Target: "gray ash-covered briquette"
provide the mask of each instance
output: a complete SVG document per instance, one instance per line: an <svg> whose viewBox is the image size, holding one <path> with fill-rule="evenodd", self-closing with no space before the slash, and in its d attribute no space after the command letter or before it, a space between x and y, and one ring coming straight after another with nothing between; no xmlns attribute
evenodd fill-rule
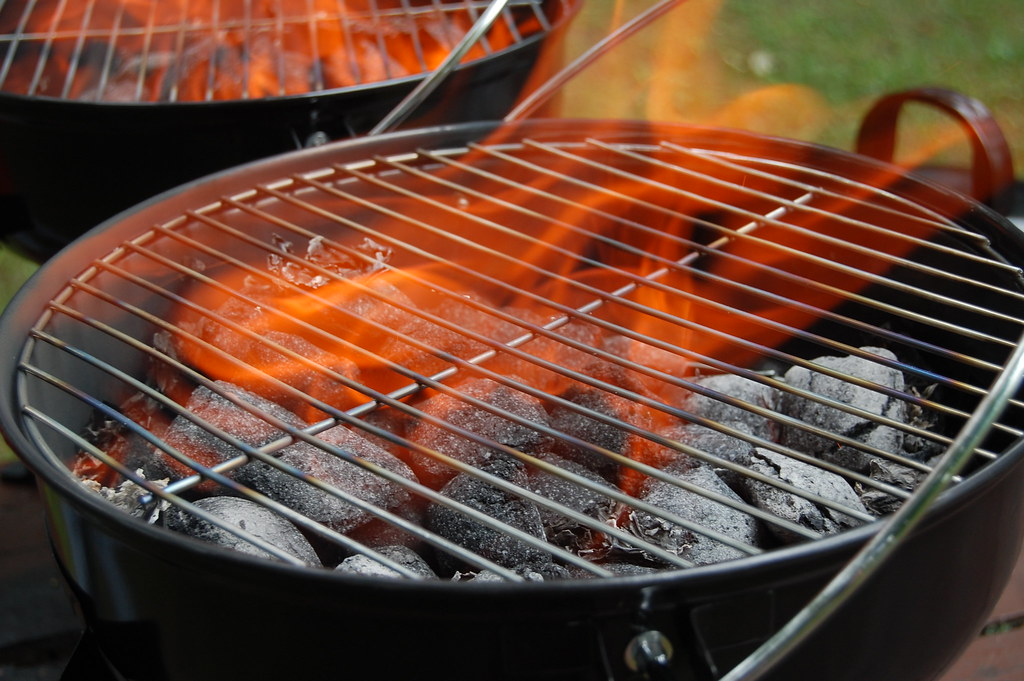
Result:
<svg viewBox="0 0 1024 681"><path fill-rule="evenodd" d="M275 403L229 383L217 381L215 391L203 386L196 387L184 407L186 412L252 447L259 447L278 438L282 433L276 426L228 398L232 397L257 412L292 426L300 427L306 424L299 417ZM183 414L174 418L164 434L164 442L199 464L209 467L245 453ZM194 474L194 469L157 450L132 447L124 463L129 467L142 469L148 479L168 478L172 480ZM212 492L220 491L210 482L200 485L201 490Z"/></svg>
<svg viewBox="0 0 1024 681"><path fill-rule="evenodd" d="M548 472L538 467L531 467L528 472L530 490L561 505L602 522L607 522L615 514L616 502L610 497L558 474ZM547 541L584 556L601 553L607 541L603 534L556 510L538 506ZM581 477L601 487L613 489L611 484L584 466L552 455L542 457L543 461L563 470Z"/></svg>
<svg viewBox="0 0 1024 681"><path fill-rule="evenodd" d="M744 472L725 467L725 462L744 466L749 462L751 453L756 445L737 435L694 424L684 424L669 428L663 433L667 438L685 445L708 456L708 462L716 466L716 473L731 487L739 490ZM745 435L751 435L744 427L742 423L734 423L729 427L734 428L733 432Z"/></svg>
<svg viewBox="0 0 1024 681"><path fill-rule="evenodd" d="M904 431L802 396L786 392L780 399L780 412L832 433L838 434L882 451L898 454L903 453ZM907 423L907 402L885 392L795 365L785 373L785 382L792 386L858 409L873 417L884 417L900 423ZM793 427L783 429L781 441L795 450L808 453L856 472L866 472L874 455L852 446ZM906 387L901 370L858 356L849 355L837 357L819 357L811 363L839 372L844 376L853 376L886 389L902 393ZM897 359L892 352L884 348L864 347L862 351L893 361Z"/></svg>
<svg viewBox="0 0 1024 681"><path fill-rule="evenodd" d="M867 512L861 501L846 479L834 473L767 449L757 448L751 454L749 469L766 477L784 482L796 488L842 505L854 511ZM794 522L820 535L830 535L860 524L859 520L832 508L817 504L805 497L752 477L746 477L741 480L744 488L743 495L756 506L780 518ZM792 541L796 538L792 532L770 522L771 531L782 541Z"/></svg>
<svg viewBox="0 0 1024 681"><path fill-rule="evenodd" d="M335 568L336 572L366 576L393 578L404 578L404 575L369 556L356 554L346 558ZM423 578L436 579L437 575L427 562L417 553L407 546L401 545L388 545L375 548L378 553L410 570Z"/></svg>
<svg viewBox="0 0 1024 681"><path fill-rule="evenodd" d="M541 574L554 568L550 554L517 538L510 533L487 526L459 511L439 503L433 503L427 508L426 525L431 531L501 566L518 571L535 571ZM459 473L440 490L443 495L536 538L545 539L545 533L539 510L536 505L471 474ZM478 464L479 469L521 487L529 486L524 464L503 456L494 456ZM439 551L439 562L443 573L454 573L476 569L447 552Z"/></svg>
<svg viewBox="0 0 1024 681"><path fill-rule="evenodd" d="M490 441L527 453L547 451L550 447L550 439L536 427L521 424L482 408L461 398L464 395L493 406L503 413L510 414L543 428L548 425L548 415L541 400L491 380L473 378L457 385L459 397L439 392L415 406L429 416L439 418L450 425L475 434ZM408 439L412 442L470 465L476 465L490 458L494 452L493 448L423 419L413 426L408 434ZM425 453L410 449L406 454L408 462L422 483L438 489L457 474L455 469Z"/></svg>
<svg viewBox="0 0 1024 681"><path fill-rule="evenodd" d="M243 498L220 496L201 499L194 502L196 506L227 524L234 526L301 560L309 566L321 567L320 561L311 545L295 526L278 514L259 504ZM165 525L171 529L235 551L261 557L277 559L277 557L242 537L192 514L182 507L171 506L165 514Z"/></svg>
<svg viewBox="0 0 1024 681"><path fill-rule="evenodd" d="M527 564L514 567L514 572L528 582L541 582L551 580L560 580L578 577L589 577L593 574L581 569L572 570L553 562L537 565ZM507 582L506 578L491 569L485 569L478 572L457 572L451 577L452 581L497 582Z"/></svg>
<svg viewBox="0 0 1024 681"><path fill-rule="evenodd" d="M300 513L338 532L346 533L370 521L372 515L336 495L273 465L259 461L250 461L234 474L237 480ZM395 510L409 503L411 495L403 486L347 460L324 448L303 441L286 448L276 457L279 461L340 491L344 492L379 508ZM337 425L321 434L318 440L329 448L335 448L412 481L416 480L415 475L403 462L346 427Z"/></svg>
<svg viewBox="0 0 1024 681"><path fill-rule="evenodd" d="M769 385L739 375L729 374L716 374L696 378L693 382L699 386L713 392L709 394L694 392L689 393L683 406L688 411L704 418L760 438L774 441L777 436L777 421L772 417L760 414L745 405L775 411L779 396L779 391ZM739 403L733 404L718 396L723 396Z"/></svg>
<svg viewBox="0 0 1024 681"><path fill-rule="evenodd" d="M763 529L755 518L743 511L667 481L648 477L639 496L641 500L660 509L690 521L696 526L728 537L746 546L757 547L763 545ZM704 565L740 558L748 554L737 548L730 546L697 531L685 528L671 521L640 509L630 509L626 527L631 533L696 565ZM663 471L679 479L742 505L742 499L717 474L711 466L692 459L679 458Z"/></svg>

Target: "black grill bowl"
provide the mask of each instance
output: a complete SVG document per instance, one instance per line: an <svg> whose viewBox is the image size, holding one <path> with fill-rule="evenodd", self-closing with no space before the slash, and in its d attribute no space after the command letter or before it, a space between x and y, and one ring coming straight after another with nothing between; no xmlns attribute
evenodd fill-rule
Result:
<svg viewBox="0 0 1024 681"><path fill-rule="evenodd" d="M40 258L47 257L103 220L159 193L209 173L328 140L349 138L368 132L389 113L427 76L423 74L295 95L203 102L93 102L0 92L0 152L13 193L25 203L33 225L8 236L24 250ZM579 5L556 0L545 6L552 29L535 33L504 49L461 64L412 114L407 125L422 126L500 119L512 108L530 77L543 78L559 57L564 33Z"/></svg>
<svg viewBox="0 0 1024 681"><path fill-rule="evenodd" d="M21 411L28 396L18 374L24 343L47 306L73 276L129 240L193 207L289 173L422 147L445 148L485 137L493 124L477 124L405 132L302 151L211 176L151 200L102 224L49 261L15 298L0 321L0 335L7 340L0 373L3 383L2 426L9 443L38 477L57 560L81 606L91 634L115 669L128 679L222 679L303 677L586 680L643 678L627 666L623 655L636 634L657 629L671 642L675 653L668 678L703 681L720 677L798 612L881 525L877 522L838 535L736 561L642 577L619 577L526 584L421 582L350 577L237 555L134 520L82 487L66 469L71 453L52 449ZM1021 546L1024 446L1008 440L998 456L941 496L925 521L858 593L767 677L779 681L926 681L937 676L975 635L1006 583ZM766 154L800 158L842 175L883 168L874 161L821 148L727 131L661 126L656 135L741 149L755 143ZM1011 262L1020 262L1021 241L1004 220L987 209L937 187L906 178L917 201L961 209L963 222L986 234ZM534 122L517 129L512 136L558 136L609 129L585 122ZM88 409L55 407L69 429L79 432L89 419ZM645 124L618 123L616 135L646 135Z"/></svg>

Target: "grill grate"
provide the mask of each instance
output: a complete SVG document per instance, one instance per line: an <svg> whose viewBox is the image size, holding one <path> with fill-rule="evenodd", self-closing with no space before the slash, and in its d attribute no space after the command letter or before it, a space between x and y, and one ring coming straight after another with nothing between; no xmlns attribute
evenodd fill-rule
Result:
<svg viewBox="0 0 1024 681"><path fill-rule="evenodd" d="M366 517L467 566L519 582L524 570L450 537L412 514L316 478L280 457L305 443L341 458L423 504L444 507L542 552L571 575L612 577L623 561L674 569L712 561L691 551L694 541L714 545L713 557L740 558L831 533L764 502L775 493L849 526L871 522L878 512L860 502L873 495L896 505L911 494L906 480L927 472L999 373L1020 332L1021 274L963 221L885 187L894 180L874 165L831 168L804 147L724 143L688 136L613 133L450 145L330 163L248 183L214 201L184 193L167 218L113 248L71 281L40 319L22 356L19 396L26 427L54 461L70 467L80 452L115 468L145 490L137 511L159 523L154 499L170 502L289 563L300 559L196 506L196 494L212 486L263 505L344 554L360 553L408 578L418 573L379 551L379 541L321 523L238 477L259 461L362 510ZM323 437L341 423L447 479L458 472L561 519L600 545L556 545L448 494L422 474L416 480ZM549 476L604 499L608 512L598 515L493 471L488 462L436 449L409 422L523 463L532 481ZM114 446L80 425L101 421L142 440L189 467L165 488L139 475ZM203 385L274 433L255 442L190 412L176 391ZM283 377L268 363L256 370L257 383L307 411L299 422L239 397L218 372L240 377L259 352L300 368L297 377ZM227 444L233 454L211 464L192 460L173 443L155 417L185 419ZM654 482L700 497L697 507L737 512L759 528L756 542L709 517L642 495ZM532 448L428 407L440 398L536 433L548 449ZM1020 436L1017 399L974 457L980 467ZM615 486L548 454L569 448L615 469ZM808 466L860 493L849 497L777 472L787 466ZM673 545L622 520L626 517L654 517L656 525L691 538ZM510 408L473 391L474 379L485 379L516 396ZM856 421L857 429L831 429L807 415L825 410ZM839 394L791 379L800 370L842 385ZM542 423L520 406L527 400L570 420ZM243 339L253 356L217 344L224 337ZM723 376L753 390L743 395L714 381ZM845 457L825 456L806 442L826 442ZM335 362L340 356L361 365L356 375ZM710 470L721 488L687 472ZM140 394L154 406L140 412L131 400ZM866 395L889 406L877 408L848 395ZM288 331L287 338L267 332L263 320ZM558 426L587 419L588 431ZM871 439L870 431L899 433L896 438ZM901 376L899 384L878 381L887 372ZM592 435L603 426L617 437ZM846 367L870 366L864 376Z"/></svg>
<svg viewBox="0 0 1024 681"><path fill-rule="evenodd" d="M21 95L95 102L172 102L213 101L297 95L331 89L364 86L431 72L444 59L486 7L486 3L394 0L348 3L337 0L266 0L212 0L208 2L149 3L130 0L51 1L45 0L11 0L0 5L0 91ZM560 1L520 0L510 3L501 18L466 56L465 61L484 58L550 30L568 10Z"/></svg>

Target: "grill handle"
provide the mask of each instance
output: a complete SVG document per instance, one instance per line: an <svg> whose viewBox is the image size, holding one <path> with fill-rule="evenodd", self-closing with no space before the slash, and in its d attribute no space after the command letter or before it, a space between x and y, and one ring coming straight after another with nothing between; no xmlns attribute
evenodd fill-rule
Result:
<svg viewBox="0 0 1024 681"><path fill-rule="evenodd" d="M931 87L924 87L893 93L878 99L862 120L856 142L856 152L887 162L893 162L896 144L897 122L905 104L912 102L932 106L956 119L969 140L972 148L972 167L966 176L960 169L918 168L919 175L931 176L952 188L959 189L1004 215L1012 212L1014 201L1014 175L1011 152L1004 135L989 109L977 99L950 89Z"/></svg>

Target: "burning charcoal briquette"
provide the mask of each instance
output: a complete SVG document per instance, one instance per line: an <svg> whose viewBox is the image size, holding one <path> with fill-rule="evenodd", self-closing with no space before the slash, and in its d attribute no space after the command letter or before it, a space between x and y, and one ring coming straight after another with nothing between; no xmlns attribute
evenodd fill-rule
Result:
<svg viewBox="0 0 1024 681"><path fill-rule="evenodd" d="M386 362L394 362L420 374L429 375L448 367L448 362L406 339L412 339L429 347L444 351L473 354L483 348L463 336L414 313L427 307L421 299L429 295L431 302L436 302L436 291L404 281L396 281L385 276L375 276L355 282L341 281L333 282L318 293L334 302L330 309L316 311L317 318L310 321L345 339L384 358L383 362L369 355L362 355L357 359L363 382L385 392L409 383L409 378L392 370Z"/></svg>
<svg viewBox="0 0 1024 681"><path fill-rule="evenodd" d="M297 416L277 404L236 386L218 381L215 386L222 394L201 386L195 389L185 406L188 412L252 447L259 447L281 436L281 431L266 420L233 402L227 395L268 416L297 427L305 424ZM164 436L165 442L201 465L209 467L244 453L239 449L184 416L178 416L172 421ZM142 454L133 449L125 463L134 468L141 468L149 479L169 478L175 479L192 475L195 470L160 452L151 449ZM213 482L206 482L199 486L201 490L209 492L217 491Z"/></svg>
<svg viewBox="0 0 1024 681"><path fill-rule="evenodd" d="M549 332L551 336L537 331L530 340L520 346L520 350L560 368L579 371L593 362L593 355L569 344L571 342L587 347L600 348L604 331L595 326L576 319ZM500 374L520 376L529 385L549 394L560 394L573 381L557 371L542 367L529 360L510 354L500 353L488 362L487 366ZM552 316L544 314L541 309L505 308L509 313L526 322L542 327L552 321Z"/></svg>
<svg viewBox="0 0 1024 681"><path fill-rule="evenodd" d="M236 527L301 560L308 565L320 567L321 563L309 542L289 521L257 503L240 498L222 496L204 498L195 502L196 506L227 524ZM165 523L168 528L236 551L256 556L278 559L274 555L230 531L196 516L182 508L175 506L166 512Z"/></svg>
<svg viewBox="0 0 1024 681"><path fill-rule="evenodd" d="M430 307L430 311L458 329L465 329L499 343L506 343L526 333L522 327L499 317L489 314L475 305L471 305L469 300L486 306L488 302L475 293L466 293L461 297L439 296ZM480 342L466 334L433 325L430 327L436 332L441 343L437 346L451 354L467 359L491 349L490 345Z"/></svg>
<svg viewBox="0 0 1024 681"><path fill-rule="evenodd" d="M676 378L685 378L691 371L690 362L682 356L664 349L622 335L609 335L604 342L604 349L615 355ZM690 394L686 388L660 377L637 373L637 378L651 394L658 395L660 400L668 404L681 404Z"/></svg>
<svg viewBox="0 0 1024 681"><path fill-rule="evenodd" d="M772 479L780 480L796 488L861 512L866 510L854 490L845 479L833 473L770 450L758 448L753 452L749 466L751 470ZM779 517L793 522L821 535L833 534L860 524L858 520L837 510L815 503L809 499L754 478L744 478L745 494L754 505ZM769 522L770 528L777 538L788 542L794 539L793 532Z"/></svg>
<svg viewBox="0 0 1024 681"><path fill-rule="evenodd" d="M425 560L413 550L403 545L380 546L375 550L385 557L399 564L424 578L437 578L436 574ZM368 556L360 554L356 554L345 559L335 568L339 572L369 576L375 576L393 578L404 578L404 575Z"/></svg>
<svg viewBox="0 0 1024 681"><path fill-rule="evenodd" d="M576 405L609 419L597 419L570 406L559 404L551 409L551 425L555 430L605 450L657 467L665 465L672 457L670 452L624 427L620 423L645 431L654 430L655 422L652 409L634 399L582 383L574 383L560 397ZM553 451L556 455L584 466L613 484L617 484L628 493L635 491L620 477L620 463L599 451L560 438L556 440ZM609 384L643 394L643 388L626 370L604 363L591 363L586 373Z"/></svg>
<svg viewBox="0 0 1024 681"><path fill-rule="evenodd" d="M146 473L158 470L153 461L152 447L145 438L114 419L103 417L98 417L86 427L89 440L115 460L139 471L143 477L149 477ZM140 427L157 437L163 437L172 419L160 407L158 403L141 393L137 393L123 402L119 408L122 414ZM93 481L104 487L115 487L121 478L117 470L82 451L73 463L72 470L79 479ZM161 470L169 470L165 464Z"/></svg>
<svg viewBox="0 0 1024 681"><path fill-rule="evenodd" d="M755 518L739 509L726 505L695 491L688 490L670 482L648 477L640 496L642 501L693 523L697 526L726 536L746 546L755 547L762 545L761 526ZM640 509L634 509L629 512L626 526L632 534L697 565L705 565L743 557L746 553L697 531L685 528L669 520ZM665 472L709 492L742 504L741 498L721 480L711 466L695 460L680 459L666 468Z"/></svg>
<svg viewBox="0 0 1024 681"><path fill-rule="evenodd" d="M886 452L899 453L903 448L903 431L804 397L786 392L780 400L781 411L806 423ZM795 365L786 372L785 380L790 385L859 409L871 415L906 423L906 402L879 391ZM855 447L793 427L786 427L781 441L795 450L811 454L857 472L866 472L873 456ZM854 356L816 358L812 363L900 392L904 391L904 377L898 370L870 360ZM863 351L892 360L897 358L887 349L866 347Z"/></svg>
<svg viewBox="0 0 1024 681"><path fill-rule="evenodd" d="M504 567L517 570L527 566L539 570L553 561L548 553L519 539L504 531L487 526L457 510L435 502L428 507L426 518L428 529L471 551ZM471 474L459 473L441 489L443 495L534 537L544 540L545 534L539 511L536 505ZM478 466L481 470L522 487L529 485L523 464L506 458L493 458ZM438 555L443 571L450 573L473 569L457 557L442 551Z"/></svg>
<svg viewBox="0 0 1024 681"><path fill-rule="evenodd" d="M615 513L616 502L610 497L557 474L531 467L529 474L530 490L561 505L602 522L607 522ZM589 557L602 552L606 541L605 535L553 509L538 506L542 521L548 541L574 552ZM560 469L584 478L596 485L612 489L611 484L582 465L550 455L542 458L545 462L556 466Z"/></svg>
<svg viewBox="0 0 1024 681"><path fill-rule="evenodd" d="M338 532L346 533L368 522L373 516L360 508L288 472L261 461L251 461L234 474L237 480L304 515ZM318 446L301 441L285 449L277 458L281 462L332 487L377 507L392 510L400 508L410 500L410 494L404 487ZM344 426L338 426L322 433L319 437L323 442L412 481L416 479L411 470L400 460Z"/></svg>
<svg viewBox="0 0 1024 681"><path fill-rule="evenodd" d="M442 393L428 398L418 406L425 414L442 419L451 425L473 433L496 443L529 453L546 451L550 446L549 438L532 426L521 424L477 406L462 399ZM460 393L489 404L502 411L542 427L547 425L548 417L539 399L487 379L472 379L458 385ZM497 450L424 420L411 429L408 438L413 442L468 464L475 465L495 455ZM409 449L408 462L422 483L438 489L456 475L456 470L424 453Z"/></svg>
<svg viewBox="0 0 1024 681"><path fill-rule="evenodd" d="M169 341L157 335L154 342L171 355L215 378L238 386L279 404L311 422L325 418L327 414L310 404L310 398L317 399L340 409L346 409L369 398L346 386L333 375L354 381L359 379L359 369L356 363L336 353L325 350L299 335L278 330L260 328L273 320L258 318L247 320L256 326L257 335L253 336L208 322L202 329L204 340L218 350L239 360L242 364L229 361L186 338L172 337ZM175 389L166 378L169 372L161 372L164 391ZM295 394L279 384L283 383L300 392Z"/></svg>

